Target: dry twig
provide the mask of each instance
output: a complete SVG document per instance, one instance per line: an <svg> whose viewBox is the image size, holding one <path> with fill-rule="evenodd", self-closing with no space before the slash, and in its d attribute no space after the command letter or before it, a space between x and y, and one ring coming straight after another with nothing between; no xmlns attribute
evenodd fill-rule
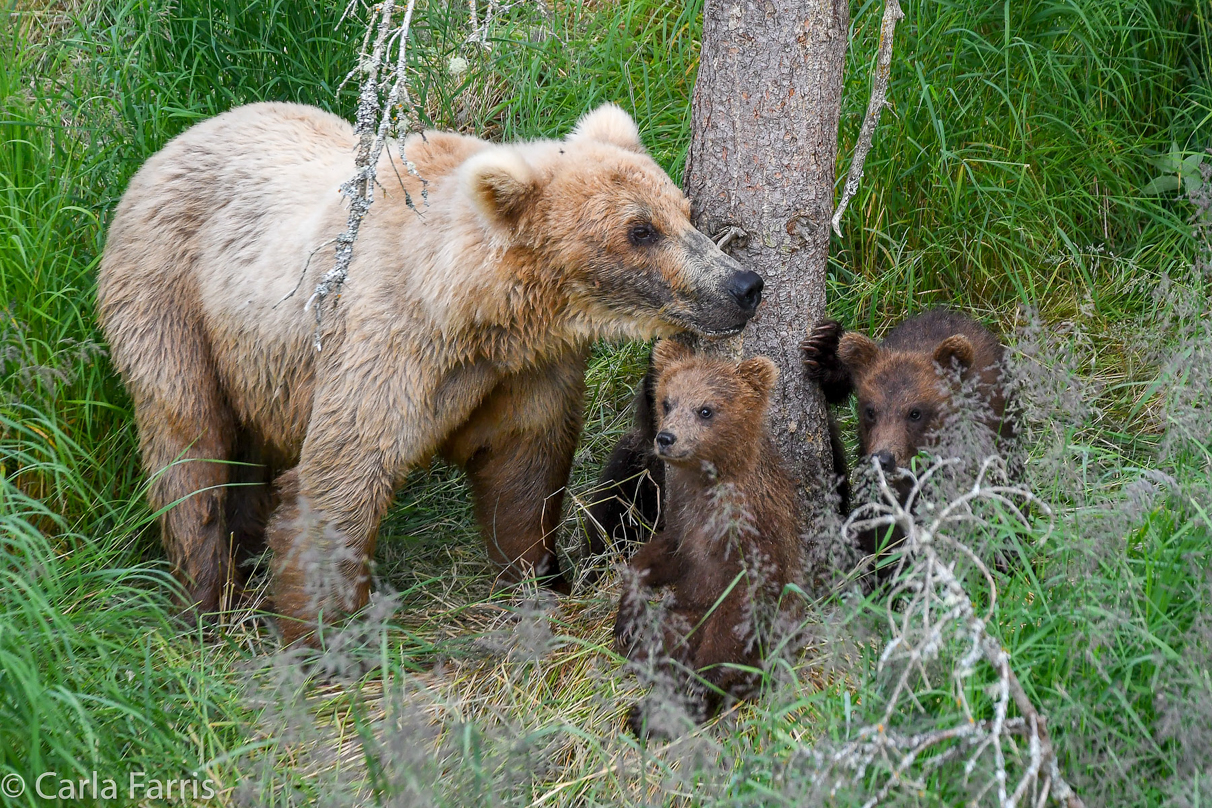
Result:
<svg viewBox="0 0 1212 808"><path fill-rule="evenodd" d="M349 200L350 206L346 229L336 237L336 261L334 267L324 275L304 307L305 311L314 306L316 323L314 342L317 351L321 350L321 330L324 305L329 297L339 299L340 289L347 279L355 242L362 222L373 203L378 163L390 137L408 130L412 105L407 86L407 43L416 0L407 0L402 22L393 31L393 19L396 9L396 0L384 0L373 8L357 66L345 80L359 73L363 76L355 118L355 132L358 142L355 159L356 171L353 177L341 186L341 193ZM421 180L423 203L426 197L425 183L406 156L403 161L408 173ZM394 67L389 64L388 57L393 45L398 49ZM405 201L408 207L420 213L405 189ZM384 103L381 97L382 89L390 80L391 86ZM349 14L358 0L352 0L345 13ZM373 47L367 52L373 30L374 37Z"/></svg>
<svg viewBox="0 0 1212 808"><path fill-rule="evenodd" d="M1044 718L1033 705L1011 667L1010 656L987 630L996 591L992 574L976 554L949 533L959 523L984 525L987 521L975 507L980 503L1000 505L1019 525L1028 526L1025 509L1033 506L1051 518L1051 510L1027 489L1006 484L1001 458L989 457L982 464L972 487L948 503L930 502L922 493L931 478L959 461L939 460L915 478L903 505L878 463L874 464L881 500L861 506L847 521L844 530L899 528L904 533L902 571L888 598L887 616L892 635L879 660L879 672L895 672L884 711L877 722L859 730L854 738L832 752L814 751L820 783L834 793L842 784L843 769L854 783L865 779L870 769L882 785L863 807L879 806L896 788L924 789L926 777L944 764L962 758L965 782L972 778L978 766L992 759L992 777L975 785L974 806L992 791L1000 808L1016 808L1030 792L1035 805L1043 805L1049 796L1067 808L1081 808L1082 802L1062 778ZM955 724L909 734L898 731L893 724L906 708L926 713L921 695L932 689L927 665L956 643L960 649L951 666L952 692L962 715ZM991 595L989 611L980 616L955 570L955 561L947 561L939 551L946 549L966 558L986 577ZM992 697L992 718L977 719L966 695L966 685L982 660L991 667L996 678L986 691ZM1026 739L1026 760L1012 785L1006 751L1018 751L1011 738ZM1021 715L1009 716L1011 701Z"/></svg>
<svg viewBox="0 0 1212 808"><path fill-rule="evenodd" d="M476 10L475 0L468 0L469 4L471 31L465 41L468 45L477 45L487 51L492 51L491 35L494 22L502 16L516 7L526 5L532 0L515 0L504 5L498 0L487 0L484 16L481 23ZM545 9L541 0L536 3L541 12Z"/></svg>
<svg viewBox="0 0 1212 808"><path fill-rule="evenodd" d="M832 229L840 237L840 221L851 199L857 190L863 173L865 160L871 148L874 133L884 106L889 79L892 54L893 37L896 25L905 16L897 0L887 0L881 25L880 40L870 100L841 199L832 217Z"/></svg>

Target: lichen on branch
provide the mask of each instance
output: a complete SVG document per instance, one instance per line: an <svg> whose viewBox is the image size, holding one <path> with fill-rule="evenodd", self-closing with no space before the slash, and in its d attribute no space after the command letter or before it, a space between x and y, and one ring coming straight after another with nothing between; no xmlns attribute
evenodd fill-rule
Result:
<svg viewBox="0 0 1212 808"><path fill-rule="evenodd" d="M362 78L354 126L358 141L355 157L356 173L340 187L340 192L350 202L346 229L335 238L335 264L321 279L304 307L305 311L314 308L316 324L313 341L318 352L322 349L322 327L325 304L329 299L338 300L342 286L347 280L359 229L373 202L379 161L390 139L412 127L412 102L407 83L407 45L413 16L417 0L407 0L402 19L398 25L393 24L397 8L395 0L385 0L373 7L357 65L342 84L360 74ZM402 161L409 174L422 180L422 205L427 204L426 182L419 175L414 164L402 154ZM420 215L416 204L405 189L405 204ZM358 0L352 0L344 15L349 16ZM389 58L394 46L396 54L394 62ZM385 98L382 90L390 84Z"/></svg>
<svg viewBox="0 0 1212 808"><path fill-rule="evenodd" d="M823 745L807 752L818 788L833 794L846 783L867 783L872 790L863 808L875 808L901 789L926 791L926 781L946 764L958 764L974 796L968 804L978 805L991 796L998 808L1014 808L1026 804L1042 806L1049 798L1068 808L1084 805L1062 776L1045 719L1027 695L1012 666L1010 655L989 631L997 589L987 565L953 532L960 526L988 526L987 507L999 509L1024 530L1030 526L1028 511L1033 509L1052 521L1052 511L1027 488L1008 483L1003 460L993 455L984 459L971 486L946 500L935 501L928 493L929 482L961 463L956 459L937 460L918 475L900 472L910 485L907 497L899 494L878 463L872 463L879 497L855 510L842 529L846 532L894 528L902 533L900 572L885 599L890 636L878 660L878 672L891 676L883 708L874 722L858 730L847 742L833 748ZM981 615L956 568L962 557L984 576L989 592L989 609ZM935 680L942 670L951 680L951 694L959 711L954 720L935 715ZM975 708L967 696L983 662L992 672L993 678L983 690L992 703L985 709ZM924 728L905 727L908 712L928 717L932 724Z"/></svg>

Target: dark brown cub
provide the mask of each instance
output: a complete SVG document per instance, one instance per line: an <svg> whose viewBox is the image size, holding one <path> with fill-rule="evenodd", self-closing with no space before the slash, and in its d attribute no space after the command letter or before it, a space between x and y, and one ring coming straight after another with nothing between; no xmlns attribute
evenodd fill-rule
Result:
<svg viewBox="0 0 1212 808"><path fill-rule="evenodd" d="M891 482L897 469L907 468L920 450L936 448L951 437L952 417L961 405L975 407L977 424L984 428L965 437L970 440L988 441L990 451L998 438L1010 437L1014 430L1005 415L1007 397L1003 378L1005 349L995 335L971 317L944 309L936 309L906 320L894 328L879 346L866 335L845 331L837 321L826 320L813 329L802 345L806 375L819 384L828 403L842 404L855 394L857 401L860 465L880 464ZM860 535L860 548L869 555L901 538L868 531Z"/></svg>
<svg viewBox="0 0 1212 808"><path fill-rule="evenodd" d="M625 558L629 557L641 543L662 527L661 501L665 472L664 463L655 452L656 422L655 402L656 378L651 359L648 370L636 391L633 406L634 414L632 430L621 438L600 473L592 494L586 522L585 553L588 558L600 558L609 550L619 550ZM595 579L598 573L595 568L590 574Z"/></svg>

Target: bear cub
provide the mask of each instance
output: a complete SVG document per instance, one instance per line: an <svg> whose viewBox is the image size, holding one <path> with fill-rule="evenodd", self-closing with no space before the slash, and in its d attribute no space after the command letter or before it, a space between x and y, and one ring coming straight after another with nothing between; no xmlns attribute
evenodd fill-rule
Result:
<svg viewBox="0 0 1212 808"><path fill-rule="evenodd" d="M725 702L751 695L757 674L736 667L758 668L774 620L794 614L793 598L781 598L785 586L799 579L802 563L795 487L764 424L771 391L778 371L769 358L757 357L739 363L699 356L675 341L663 340L654 351L656 419L655 454L665 465L665 526L631 558L632 584L621 598L615 629L616 649L634 662L647 662L669 675L688 713L698 722L713 716ZM670 600L656 637L644 637L649 598L658 587L670 587ZM637 704L628 719L635 734L669 734L653 712Z"/></svg>
<svg viewBox="0 0 1212 808"><path fill-rule="evenodd" d="M961 405L974 407L976 429L963 433L962 439L981 444L967 449L985 455L992 452L998 440L1011 437L1015 430L1006 415L1005 350L995 335L971 317L944 309L935 309L901 322L878 344L863 334L845 330L837 321L825 320L813 329L801 345L806 376L819 384L828 404L844 404L853 394L857 399L860 466L879 462L890 484L901 489L902 502L909 492L903 480L898 480L897 470L909 467L914 457L923 449L935 449L957 438L954 417ZM860 549L870 557L902 537L879 535L884 531L865 531L859 535ZM891 571L884 567L881 578Z"/></svg>
<svg viewBox="0 0 1212 808"><path fill-rule="evenodd" d="M634 395L632 429L619 440L601 471L593 490L593 500L587 508L583 554L592 563L601 559L608 550L618 551L627 559L647 536L664 526L663 506L665 482L665 464L657 454L655 440L657 432L656 398L656 373L652 360ZM829 411L827 421L831 452L833 486L828 492L831 505L842 518L848 516L850 491L845 450L836 418ZM596 580L599 570L591 565L585 574L589 581Z"/></svg>
<svg viewBox="0 0 1212 808"><path fill-rule="evenodd" d="M656 403L656 375L651 358L647 370L635 393L633 404L633 422L631 430L619 440L601 471L592 493L593 500L587 509L583 555L593 563L601 560L608 550L618 550L627 559L653 531L660 531L664 522L662 511L665 467L655 450L657 428ZM594 565L588 569L587 576L591 582L597 578L599 569Z"/></svg>

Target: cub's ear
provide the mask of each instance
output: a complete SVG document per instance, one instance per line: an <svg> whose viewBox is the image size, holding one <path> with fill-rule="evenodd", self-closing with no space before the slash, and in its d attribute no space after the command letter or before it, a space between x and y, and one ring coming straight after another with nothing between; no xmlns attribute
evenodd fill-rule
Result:
<svg viewBox="0 0 1212 808"><path fill-rule="evenodd" d="M582 117L572 133L566 138L570 142L582 140L596 141L611 144L623 149L639 153L644 152L637 127L632 118L622 109L613 103L606 103Z"/></svg>
<svg viewBox="0 0 1212 808"><path fill-rule="evenodd" d="M653 368L658 376L674 363L689 359L693 356L693 351L686 345L674 339L660 339L652 350L652 362Z"/></svg>
<svg viewBox="0 0 1212 808"><path fill-rule="evenodd" d="M764 397L768 396L777 380L779 373L777 367L772 360L765 356L757 356L737 364L737 375L759 394Z"/></svg>
<svg viewBox="0 0 1212 808"><path fill-rule="evenodd" d="M532 169L520 155L510 148L490 148L471 157L464 165L463 172L465 187L475 207L484 218L494 225L508 226L514 223L538 189L538 181Z"/></svg>
<svg viewBox="0 0 1212 808"><path fill-rule="evenodd" d="M934 354L934 361L945 370L950 370L953 366L953 362L958 364L961 373L969 369L974 361L974 349L968 338L960 334L956 334L942 341L936 348Z"/></svg>
<svg viewBox="0 0 1212 808"><path fill-rule="evenodd" d="M875 360L879 349L875 342L865 335L849 331L844 333L838 344L837 354L840 359L850 370L853 377L861 376Z"/></svg>

